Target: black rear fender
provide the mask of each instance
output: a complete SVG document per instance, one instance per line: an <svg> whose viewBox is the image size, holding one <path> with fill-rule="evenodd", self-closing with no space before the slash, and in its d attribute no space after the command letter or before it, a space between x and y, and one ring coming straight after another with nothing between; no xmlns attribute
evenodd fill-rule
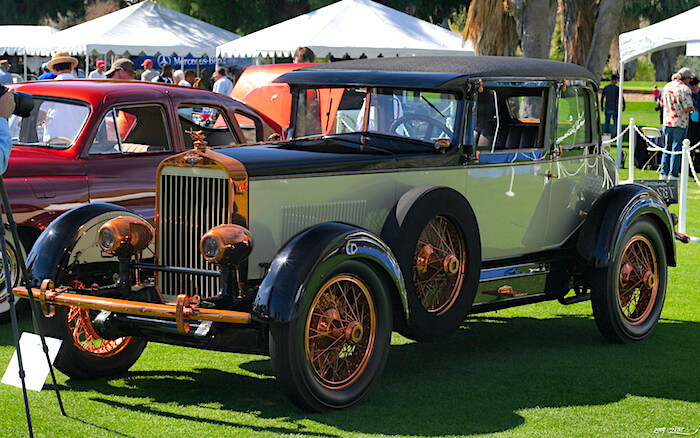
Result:
<svg viewBox="0 0 700 438"><path fill-rule="evenodd" d="M676 266L674 233L672 220L666 205L656 192L644 186L633 184L614 186L601 195L595 202L582 226L577 244L577 254L583 261L585 265L597 268L609 266L613 259L625 231L634 221L643 216L651 219L657 226L662 236L669 266Z"/></svg>
<svg viewBox="0 0 700 438"><path fill-rule="evenodd" d="M261 321L279 323L288 323L296 318L303 300L314 298L305 292L319 288L326 279L325 274L341 261L351 259L361 261L372 267L383 279L394 306L394 318L400 317L405 320L407 313L406 291L399 265L391 251L379 238L367 231L348 224L330 222L315 226L303 231L288 241L276 255L267 274L261 284L253 306L252 315Z"/></svg>

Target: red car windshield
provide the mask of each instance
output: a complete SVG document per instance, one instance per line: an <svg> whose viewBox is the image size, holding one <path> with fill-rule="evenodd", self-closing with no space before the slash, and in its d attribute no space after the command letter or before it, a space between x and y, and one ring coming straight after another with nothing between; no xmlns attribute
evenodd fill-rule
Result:
<svg viewBox="0 0 700 438"><path fill-rule="evenodd" d="M34 107L29 117L23 118L12 115L9 121L10 131L13 144L22 146L41 147L48 147L58 149L66 149L73 144L82 130L90 112L89 106L74 102L46 100L35 96Z"/></svg>

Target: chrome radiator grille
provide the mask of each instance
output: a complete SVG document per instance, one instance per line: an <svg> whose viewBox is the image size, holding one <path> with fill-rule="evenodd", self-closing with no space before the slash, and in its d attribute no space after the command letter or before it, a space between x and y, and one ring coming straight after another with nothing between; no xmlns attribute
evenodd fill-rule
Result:
<svg viewBox="0 0 700 438"><path fill-rule="evenodd" d="M198 246L201 236L212 227L230 222L230 201L231 197L229 179L225 173L212 171L210 176L181 174L185 171L180 168L176 174L168 174L165 168L160 177L158 229L158 260L161 265L168 266L210 270L214 271L218 270L216 266L205 261L199 251ZM160 272L156 274L161 293L167 295L186 294L190 296L197 294L203 297L215 296L219 290L219 277L198 275Z"/></svg>

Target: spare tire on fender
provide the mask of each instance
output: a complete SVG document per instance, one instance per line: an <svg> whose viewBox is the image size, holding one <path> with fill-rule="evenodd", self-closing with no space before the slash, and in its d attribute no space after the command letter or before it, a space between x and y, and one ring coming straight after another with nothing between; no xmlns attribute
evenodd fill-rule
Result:
<svg viewBox="0 0 700 438"><path fill-rule="evenodd" d="M410 190L401 197L392 211L382 231L382 239L390 246L400 265L406 286L409 315L407 323L396 327L405 336L419 341L432 342L442 340L458 328L468 314L477 291L481 264L481 246L477 220L469 203L458 191L445 187L421 187Z"/></svg>

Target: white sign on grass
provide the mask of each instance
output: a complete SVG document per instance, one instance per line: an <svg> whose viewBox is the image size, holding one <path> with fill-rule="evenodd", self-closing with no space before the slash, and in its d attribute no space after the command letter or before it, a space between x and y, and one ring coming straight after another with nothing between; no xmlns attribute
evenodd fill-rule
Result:
<svg viewBox="0 0 700 438"><path fill-rule="evenodd" d="M49 373L49 368L39 335L33 333L23 332L20 338L20 348L22 356L22 362L25 373L25 383L28 390L41 391ZM2 378L1 383L22 388L21 380L19 376L19 365L17 357L17 352L15 351ZM49 351L49 355L52 365L57 355L63 340L46 337L45 338Z"/></svg>

